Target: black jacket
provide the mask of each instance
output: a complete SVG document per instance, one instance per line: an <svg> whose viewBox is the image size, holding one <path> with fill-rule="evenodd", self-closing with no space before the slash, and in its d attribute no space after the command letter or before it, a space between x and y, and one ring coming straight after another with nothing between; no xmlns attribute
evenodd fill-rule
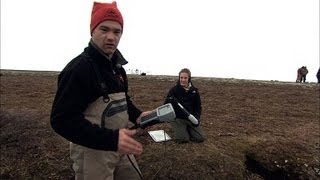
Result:
<svg viewBox="0 0 320 180"><path fill-rule="evenodd" d="M188 89L190 90L185 90L178 82L175 86L170 89L165 100L165 103L170 103L172 104L176 114L176 118L184 119L188 119L187 115L180 108L175 101L178 101L186 110L200 121L201 111L202 111L200 93L199 95L198 89L191 84L192 86Z"/></svg>
<svg viewBox="0 0 320 180"><path fill-rule="evenodd" d="M52 108L50 120L52 128L59 134L71 142L91 148L101 150L111 150L116 151L118 143L119 130L115 130L107 129L91 123L90 121L86 120L83 113L86 109L88 105L103 95L103 92L98 81L97 75L93 63L97 63L95 67L99 69L102 80L106 85L107 91L111 93L118 92L125 92L127 96L127 101L129 120L135 123L135 121L141 113L141 112L132 102L127 94L128 88L128 82L126 73L122 65L126 64L127 62L118 50L114 54L111 60L108 59L102 54L90 43L79 56L78 56L69 62L59 75L58 80L58 87Z"/></svg>

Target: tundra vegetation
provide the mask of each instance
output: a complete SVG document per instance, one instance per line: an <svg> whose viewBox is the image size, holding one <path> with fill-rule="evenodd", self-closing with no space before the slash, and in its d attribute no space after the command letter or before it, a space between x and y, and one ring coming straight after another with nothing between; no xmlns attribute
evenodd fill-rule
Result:
<svg viewBox="0 0 320 180"><path fill-rule="evenodd" d="M148 130L164 130L173 138L173 133L169 124L165 123L155 125L139 132L136 138L144 145L144 153L137 158L140 168L145 179L320 179L320 173L320 119L320 85L313 83L302 84L293 82L263 81L215 78L193 77L193 82L198 89L201 95L203 111L201 118L201 122L206 138L204 143L175 144L172 140L158 143L154 142L147 133ZM49 118L52 103L56 89L58 72L40 72L1 70L1 109L0 113L1 169L0 179L73 179L72 163L69 157L69 142L55 133L50 127ZM143 110L153 109L163 104L164 98L167 92L177 81L177 77L171 76L129 75L129 93L137 106Z"/></svg>

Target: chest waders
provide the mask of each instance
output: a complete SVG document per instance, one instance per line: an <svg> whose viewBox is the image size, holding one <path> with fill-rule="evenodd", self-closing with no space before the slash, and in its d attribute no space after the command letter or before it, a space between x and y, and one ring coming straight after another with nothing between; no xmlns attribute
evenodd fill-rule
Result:
<svg viewBox="0 0 320 180"><path fill-rule="evenodd" d="M74 143L70 143L70 158L74 161L73 166L75 173L75 180L99 180L128 179L140 179L140 177L130 162L126 155L120 155L119 153L112 151L107 151L97 150L85 147ZM128 121L127 107L124 93L118 93L114 94L109 94L110 101L106 104L102 97L99 98L94 102L90 105L84 113L86 119L95 124L99 124L101 127L104 123L104 127L111 129L128 128L131 122ZM130 154L130 158L137 168L138 166L134 157Z"/></svg>
<svg viewBox="0 0 320 180"><path fill-rule="evenodd" d="M74 143L70 143L70 157L73 161L73 167L75 174L75 180L130 180L141 179L137 171L140 171L137 163L133 155L129 155L131 160L135 167L131 163L127 156L128 155L120 155L119 153L112 151L105 151L88 148ZM105 128L112 129L128 128L133 125L128 119L126 97L124 92L107 94L108 97L106 101L106 96L102 96L88 106L84 113L86 119L93 123ZM101 78L97 74L100 83Z"/></svg>

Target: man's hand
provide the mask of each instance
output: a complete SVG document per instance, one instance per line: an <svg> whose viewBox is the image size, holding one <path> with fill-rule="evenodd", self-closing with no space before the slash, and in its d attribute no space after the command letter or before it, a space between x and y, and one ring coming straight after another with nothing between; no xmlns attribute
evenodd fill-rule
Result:
<svg viewBox="0 0 320 180"><path fill-rule="evenodd" d="M145 116L153 112L155 110L151 111L146 111L141 113L139 117L138 117L136 121L138 125L139 124L141 123L141 117Z"/></svg>
<svg viewBox="0 0 320 180"><path fill-rule="evenodd" d="M126 154L141 155L143 149L141 144L132 137L136 134L136 130L123 129L119 129L119 133L118 148L118 152L121 154Z"/></svg>
<svg viewBox="0 0 320 180"><path fill-rule="evenodd" d="M154 112L154 110L152 111L146 111L141 113L139 117L138 117L136 121L138 125L139 124L141 123L141 117L145 116L153 112ZM138 129L137 132L139 136L140 134L140 136L147 133L150 127L146 127L143 129Z"/></svg>

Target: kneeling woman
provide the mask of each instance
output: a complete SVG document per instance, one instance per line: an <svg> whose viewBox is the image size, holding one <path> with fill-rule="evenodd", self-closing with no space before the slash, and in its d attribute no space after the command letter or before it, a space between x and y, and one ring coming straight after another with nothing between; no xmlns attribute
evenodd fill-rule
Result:
<svg viewBox="0 0 320 180"><path fill-rule="evenodd" d="M174 132L175 142L180 143L185 143L190 141L199 142L203 142L205 139L202 131L200 126L200 119L202 107L201 106L201 100L200 95L197 88L192 84L191 79L191 73L189 69L185 68L179 72L179 79L175 86L170 89L165 100L165 103L170 103L173 105L176 115L176 120L171 122L171 126ZM188 115L179 107L178 102L191 114L199 121L199 123L195 125L188 119Z"/></svg>

